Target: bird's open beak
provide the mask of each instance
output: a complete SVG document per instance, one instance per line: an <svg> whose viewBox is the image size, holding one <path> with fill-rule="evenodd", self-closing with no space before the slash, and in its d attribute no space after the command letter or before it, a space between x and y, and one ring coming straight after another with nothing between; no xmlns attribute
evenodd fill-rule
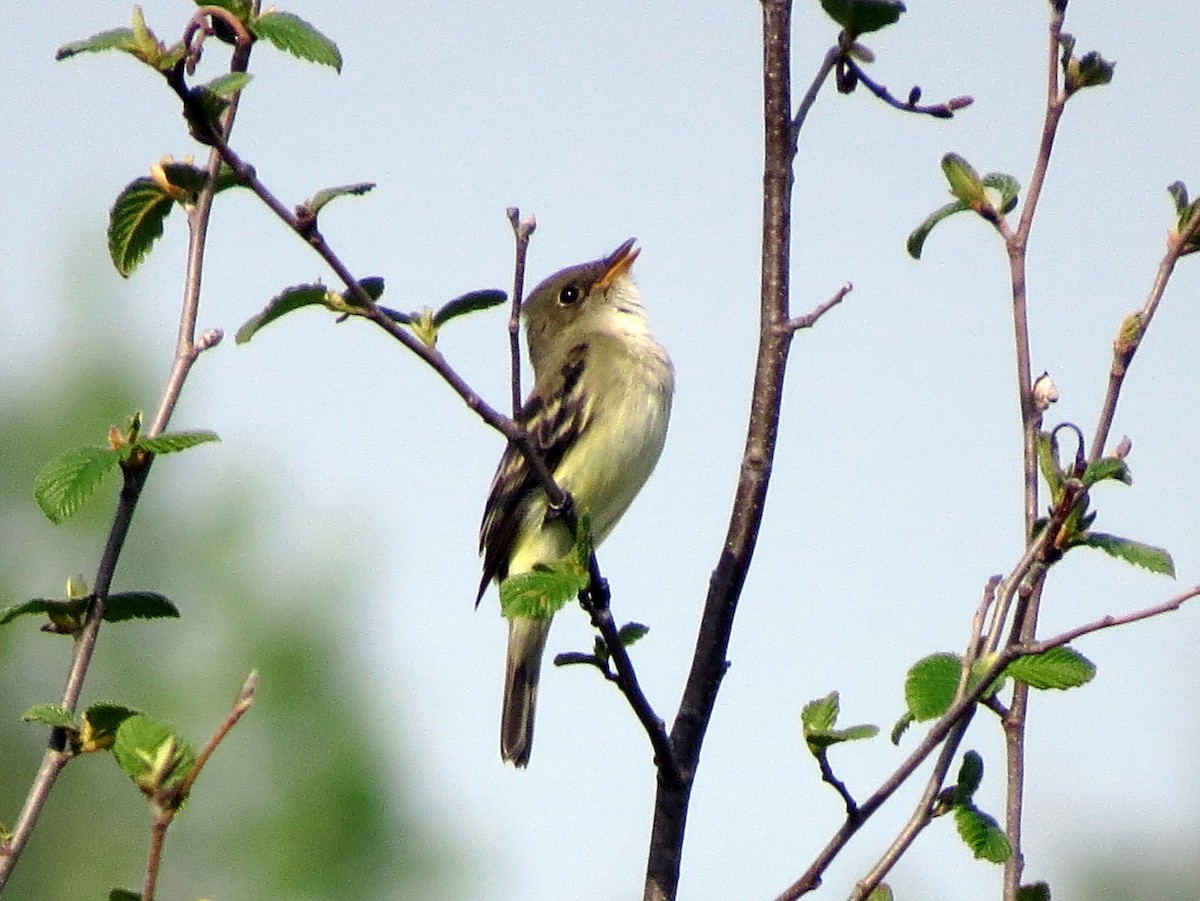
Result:
<svg viewBox="0 0 1200 901"><path fill-rule="evenodd" d="M640 253L640 248L634 248L636 238L630 238L604 259L605 268L602 275L595 284L595 288L602 291L607 290L618 277L627 273Z"/></svg>

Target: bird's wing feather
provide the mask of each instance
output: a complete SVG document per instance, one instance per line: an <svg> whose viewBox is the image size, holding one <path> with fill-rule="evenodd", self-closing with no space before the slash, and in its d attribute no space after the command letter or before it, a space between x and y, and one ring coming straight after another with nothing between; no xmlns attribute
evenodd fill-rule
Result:
<svg viewBox="0 0 1200 901"><path fill-rule="evenodd" d="M553 474L564 456L586 430L591 420L591 406L580 390L580 382L586 363L587 344L580 344L569 350L559 371L544 385L536 385L521 411L520 420L529 431L532 443ZM510 442L505 449L492 482L480 531L480 550L483 556L483 570L476 605L492 579L503 580L507 575L512 550L530 503L541 489L540 483L520 450Z"/></svg>

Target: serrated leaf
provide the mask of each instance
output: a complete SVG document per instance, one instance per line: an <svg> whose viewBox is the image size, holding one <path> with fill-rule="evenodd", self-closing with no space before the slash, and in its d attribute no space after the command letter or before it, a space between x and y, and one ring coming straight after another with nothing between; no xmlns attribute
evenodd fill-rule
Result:
<svg viewBox="0 0 1200 901"><path fill-rule="evenodd" d="M1120 560L1142 567L1156 573L1163 574L1174 578L1176 573L1172 557L1165 549L1109 534L1097 532L1087 532L1075 545L1097 548Z"/></svg>
<svg viewBox="0 0 1200 901"><path fill-rule="evenodd" d="M301 59L332 67L340 73L342 65L342 59L338 46L307 22L292 13L275 11L264 13L250 23L250 28L257 37L265 39L280 49Z"/></svg>
<svg viewBox="0 0 1200 901"><path fill-rule="evenodd" d="M118 622L133 619L178 618L180 614L176 606L165 596L155 592L135 591L110 594L106 600L103 620L111 622Z"/></svg>
<svg viewBox="0 0 1200 901"><path fill-rule="evenodd" d="M35 598L6 607L0 610L0 625L6 625L20 616L42 614L49 612L50 605L63 602L44 598Z"/></svg>
<svg viewBox="0 0 1200 901"><path fill-rule="evenodd" d="M905 698L908 710L915 721L921 722L942 716L952 705L956 694L962 667L961 661L957 655L943 652L931 655L917 662L907 673L905 683Z"/></svg>
<svg viewBox="0 0 1200 901"><path fill-rule="evenodd" d="M106 901L142 901L142 895L141 893L118 888L115 888L110 891Z"/></svg>
<svg viewBox="0 0 1200 901"><path fill-rule="evenodd" d="M1064 646L1051 649L1039 654L1020 657L1008 664L1005 671L1011 677L1036 689L1066 689L1084 685L1094 677L1097 668L1087 658L1073 649Z"/></svg>
<svg viewBox="0 0 1200 901"><path fill-rule="evenodd" d="M628 648L643 638L650 631L648 627L640 623L635 622L631 622L622 626L618 631L618 639L622 647Z"/></svg>
<svg viewBox="0 0 1200 901"><path fill-rule="evenodd" d="M982 178L983 187L996 191L1001 202L997 207L1002 214L1007 214L1015 208L1019 198L1020 185L1017 179L1010 175L1003 173L989 173Z"/></svg>
<svg viewBox="0 0 1200 901"><path fill-rule="evenodd" d="M435 325L439 327L451 319L471 313L492 308L503 303L508 299L508 295L503 291L495 289L486 289L466 293L446 303L434 315L433 320Z"/></svg>
<svg viewBox="0 0 1200 901"><path fill-rule="evenodd" d="M55 524L59 524L74 514L110 473L117 469L120 461L120 452L107 448L85 447L67 451L46 464L35 477L34 495L44 514Z"/></svg>
<svg viewBox="0 0 1200 901"><path fill-rule="evenodd" d="M90 52L100 52L110 50L119 50L125 52L131 52L135 46L135 37L133 31L128 28L118 28L101 32L84 39L68 43L58 48L55 54L55 60L62 60L81 53Z"/></svg>
<svg viewBox="0 0 1200 901"><path fill-rule="evenodd" d="M324 189L318 192L303 205L315 216L321 209L331 201L341 196L360 196L374 189L377 184L370 182L363 182Z"/></svg>
<svg viewBox="0 0 1200 901"><path fill-rule="evenodd" d="M943 220L954 214L971 209L968 204L956 200L940 208L931 214L909 235L906 244L907 251L913 258L919 260L923 251L923 246L933 228Z"/></svg>
<svg viewBox="0 0 1200 901"><path fill-rule="evenodd" d="M309 305L327 305L328 290L325 286L317 284L290 286L272 299L263 310L240 327L235 336L235 344L245 344L262 328L293 311Z"/></svg>
<svg viewBox="0 0 1200 901"><path fill-rule="evenodd" d="M510 619L520 617L549 619L588 585L589 579L586 571L581 571L571 562L573 558L567 557L553 568L541 568L511 576L500 584L501 610L503 616Z"/></svg>
<svg viewBox="0 0 1200 901"><path fill-rule="evenodd" d="M1110 480L1115 480L1132 486L1132 475L1124 460L1113 457L1106 457L1095 461L1087 466L1080 479L1085 487L1089 487L1101 481Z"/></svg>
<svg viewBox="0 0 1200 901"><path fill-rule="evenodd" d="M138 715L138 711L123 705L106 702L102 702L90 706L83 715L83 726L79 735L80 753L88 753L107 749L113 746L118 729L124 721L132 716Z"/></svg>
<svg viewBox="0 0 1200 901"><path fill-rule="evenodd" d="M956 781L954 797L954 804L959 805L969 804L981 784L984 768L981 756L975 750L969 750L964 755Z"/></svg>
<svg viewBox="0 0 1200 901"><path fill-rule="evenodd" d="M27 722L37 722L52 728L73 728L75 724L74 715L62 706L54 704L42 704L33 706L23 713L21 719Z"/></svg>
<svg viewBox="0 0 1200 901"><path fill-rule="evenodd" d="M226 101L231 98L237 93L245 88L252 80L253 76L247 72L234 72L226 73L213 79L202 86L206 91Z"/></svg>
<svg viewBox="0 0 1200 901"><path fill-rule="evenodd" d="M195 761L195 751L189 744L178 736L169 724L140 714L136 714L125 719L117 729L112 751L122 769L148 794L154 794L166 786L180 781Z"/></svg>
<svg viewBox="0 0 1200 901"><path fill-rule="evenodd" d="M1023 885L1018 888L1016 897L1016 901L1051 901L1051 894L1049 886L1046 882L1038 882L1038 883Z"/></svg>
<svg viewBox="0 0 1200 901"><path fill-rule="evenodd" d="M858 35L875 31L895 23L906 10L905 4L896 0L821 0L821 6L830 17L852 35Z"/></svg>
<svg viewBox="0 0 1200 901"><path fill-rule="evenodd" d="M125 187L111 208L108 232L108 243L110 256L117 271L124 277L131 275L145 258L154 244L162 236L164 220L176 202L150 178L138 178Z"/></svg>
<svg viewBox="0 0 1200 901"><path fill-rule="evenodd" d="M906 712L897 721L894 725L890 733L890 739L893 745L898 745L904 734L915 720L910 713Z"/></svg>
<svg viewBox="0 0 1200 901"><path fill-rule="evenodd" d="M151 438L139 438L130 447L160 455L183 451L202 444L221 441L216 433L208 430L190 430L178 432L164 433Z"/></svg>
<svg viewBox="0 0 1200 901"><path fill-rule="evenodd" d="M840 707L840 699L838 691L833 691L824 697L810 701L803 708L801 714L801 720L806 737L811 733L824 733L833 728L836 723Z"/></svg>
<svg viewBox="0 0 1200 901"><path fill-rule="evenodd" d="M1010 843L994 818L972 806L955 807L954 816L958 831L965 844L970 848L976 859L981 859L999 864L1005 862L1011 855L1012 851Z"/></svg>

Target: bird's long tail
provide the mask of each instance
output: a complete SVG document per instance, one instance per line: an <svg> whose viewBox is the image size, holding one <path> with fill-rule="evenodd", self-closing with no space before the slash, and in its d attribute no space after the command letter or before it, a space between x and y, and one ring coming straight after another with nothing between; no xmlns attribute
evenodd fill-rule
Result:
<svg viewBox="0 0 1200 901"><path fill-rule="evenodd" d="M501 719L500 742L502 760L524 768L529 762L532 743L537 693L542 658L550 625L550 619L516 618L509 621L506 675Z"/></svg>

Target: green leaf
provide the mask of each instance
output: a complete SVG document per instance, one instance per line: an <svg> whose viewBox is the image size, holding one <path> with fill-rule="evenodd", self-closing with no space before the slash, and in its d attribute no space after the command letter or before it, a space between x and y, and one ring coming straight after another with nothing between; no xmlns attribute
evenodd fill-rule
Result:
<svg viewBox="0 0 1200 901"><path fill-rule="evenodd" d="M586 570L581 570L569 555L553 567L541 568L511 576L503 581L500 586L502 616L510 619L520 617L549 619L588 585L589 579Z"/></svg>
<svg viewBox="0 0 1200 901"><path fill-rule="evenodd" d="M960 154L948 153L942 157L941 166L952 194L971 209L980 209L986 205L990 207L984 189L982 180L974 168Z"/></svg>
<svg viewBox="0 0 1200 901"><path fill-rule="evenodd" d="M1036 689L1066 689L1084 685L1094 677L1097 668L1085 657L1069 647L1056 647L1039 654L1020 657L1008 664L1005 671L1011 677Z"/></svg>
<svg viewBox="0 0 1200 901"><path fill-rule="evenodd" d="M271 300L263 310L240 327L235 337L236 344L245 344L262 328L293 311L309 305L327 305L328 288L319 284L290 286Z"/></svg>
<svg viewBox="0 0 1200 901"><path fill-rule="evenodd" d="M75 724L74 715L64 707L54 704L42 704L31 707L21 716L22 720L28 722L37 722L52 728L73 728Z"/></svg>
<svg viewBox="0 0 1200 901"><path fill-rule="evenodd" d="M1051 901L1051 895L1049 885L1045 882L1038 882L1038 883L1023 885L1018 888L1016 897L1016 901Z"/></svg>
<svg viewBox="0 0 1200 901"><path fill-rule="evenodd" d="M225 10L231 13L242 22L247 21L252 11L251 3L247 0L195 0L196 5L201 7L206 6L215 6Z"/></svg>
<svg viewBox="0 0 1200 901"><path fill-rule="evenodd" d="M1101 481L1110 480L1115 480L1132 486L1132 475L1124 460L1113 457L1106 457L1095 461L1087 466L1080 479L1085 487L1090 487Z"/></svg>
<svg viewBox="0 0 1200 901"><path fill-rule="evenodd" d="M830 17L851 35L858 35L875 31L895 23L906 10L904 3L897 0L821 0L821 6Z"/></svg>
<svg viewBox="0 0 1200 901"><path fill-rule="evenodd" d="M890 735L890 739L893 745L898 745L904 734L915 720L911 713L906 712L897 720L892 729Z"/></svg>
<svg viewBox="0 0 1200 901"><path fill-rule="evenodd" d="M113 888L110 892L106 901L142 901L143 894L119 888Z"/></svg>
<svg viewBox="0 0 1200 901"><path fill-rule="evenodd" d="M164 433L151 438L139 438L130 447L159 455L183 451L202 444L221 441L215 432L205 430L192 430L178 432Z"/></svg>
<svg viewBox="0 0 1200 901"><path fill-rule="evenodd" d="M1037 456L1040 471L1048 486L1053 500L1057 502L1062 496L1064 488L1065 476L1059 462L1059 450L1056 436L1052 433L1039 431L1035 439Z"/></svg>
<svg viewBox="0 0 1200 901"><path fill-rule="evenodd" d="M602 667L603 659L595 655L582 652L559 652L553 659L554 666L567 666L572 665L585 664L593 666Z"/></svg>
<svg viewBox="0 0 1200 901"><path fill-rule="evenodd" d="M981 784L984 768L981 756L975 750L969 750L964 755L956 782L954 797L954 804L959 805L965 805L970 803L973 796Z"/></svg>
<svg viewBox="0 0 1200 901"><path fill-rule="evenodd" d="M466 293L446 303L435 313L433 319L435 326L441 326L451 319L471 313L492 308L505 302L509 298L504 291L493 289L486 289Z"/></svg>
<svg viewBox="0 0 1200 901"><path fill-rule="evenodd" d="M953 214L969 210L969 204L957 200L940 208L928 216L909 236L906 243L908 253L915 259L920 259L923 251L923 246L929 234L936 225Z"/></svg>
<svg viewBox="0 0 1200 901"><path fill-rule="evenodd" d="M195 761L195 751L189 744L181 739L169 724L140 714L135 714L125 719L117 729L112 751L122 769L149 795L155 794L165 787L180 782Z"/></svg>
<svg viewBox="0 0 1200 901"><path fill-rule="evenodd" d="M648 627L642 624L635 622L630 622L620 627L618 631L618 639L622 647L628 648L643 638L650 631Z"/></svg>
<svg viewBox="0 0 1200 901"><path fill-rule="evenodd" d="M956 694L962 668L961 660L957 655L950 653L936 653L918 661L908 672L905 682L905 697L909 712L915 721L921 722L942 716L952 705Z"/></svg>
<svg viewBox="0 0 1200 901"><path fill-rule="evenodd" d="M46 464L36 476L34 484L34 495L44 514L55 524L59 524L74 514L82 504L119 465L120 452L108 448L84 447L67 451Z"/></svg>
<svg viewBox="0 0 1200 901"><path fill-rule="evenodd" d="M372 301L376 301L383 295L385 287L385 280L381 277L366 277L359 280L357 284ZM361 310L363 306L352 291L347 291L338 296L344 305ZM344 309L335 305L330 309Z"/></svg>
<svg viewBox="0 0 1200 901"><path fill-rule="evenodd" d="M202 86L206 90L213 95L224 100L228 100L241 91L251 82L253 76L245 72L230 72L215 78Z"/></svg>
<svg viewBox="0 0 1200 901"><path fill-rule="evenodd" d="M138 711L123 705L107 702L100 702L89 707L83 715L83 726L80 732L79 749L81 753L93 752L107 749L113 746L117 732L123 722L133 716L138 715Z"/></svg>
<svg viewBox="0 0 1200 901"><path fill-rule="evenodd" d="M164 221L176 201L150 178L138 178L125 187L114 203L110 213L108 240L110 256L118 272L124 277L131 275L145 258L153 245L162 235Z"/></svg>
<svg viewBox="0 0 1200 901"><path fill-rule="evenodd" d="M862 724L839 730L831 730L827 735L834 741L830 743L836 743L863 740L875 737L879 732L879 727L872 724Z"/></svg>
<svg viewBox="0 0 1200 901"><path fill-rule="evenodd" d="M1090 51L1077 60L1072 60L1069 66L1065 87L1068 94L1083 88L1103 85L1111 82L1115 68L1115 63L1105 60L1097 51Z"/></svg>
<svg viewBox="0 0 1200 901"><path fill-rule="evenodd" d="M1088 532L1073 545L1097 548L1116 558L1160 574L1175 577L1176 573L1172 557L1165 549L1109 534L1097 532Z"/></svg>
<svg viewBox="0 0 1200 901"><path fill-rule="evenodd" d="M334 199L344 196L360 196L374 189L377 184L370 182L361 182L321 190L303 205L314 215L318 214L322 208Z"/></svg>
<svg viewBox="0 0 1200 901"><path fill-rule="evenodd" d="M342 65L342 58L337 45L303 19L291 13L274 11L264 13L250 23L250 28L257 37L265 39L280 49L301 59L332 67L340 73Z"/></svg>
<svg viewBox="0 0 1200 901"><path fill-rule="evenodd" d="M823 733L833 728L836 722L840 707L840 700L838 691L833 691L825 697L813 700L805 705L801 713L801 720L806 736L812 733Z"/></svg>
<svg viewBox="0 0 1200 901"><path fill-rule="evenodd" d="M892 891L886 883L879 883L867 897L865 901L894 901L894 896Z"/></svg>
<svg viewBox="0 0 1200 901"><path fill-rule="evenodd" d="M6 607L0 610L0 625L6 625L22 615L32 615L48 613L52 605L64 602L43 598L35 598Z"/></svg>
<svg viewBox="0 0 1200 901"><path fill-rule="evenodd" d="M1000 203L997 207L1002 214L1006 214L1012 211L1018 202L1020 187L1018 180L1012 176L1004 173L989 173L982 178L983 187L996 191L999 196Z"/></svg>
<svg viewBox="0 0 1200 901"><path fill-rule="evenodd" d="M100 52L110 50L118 50L131 53L136 44L134 32L128 28L118 28L101 32L82 40L71 42L60 47L55 54L55 60L62 60L81 53L90 52Z"/></svg>
<svg viewBox="0 0 1200 901"><path fill-rule="evenodd" d="M1189 208L1189 195L1185 183L1180 180L1178 180L1169 185L1167 189L1174 203L1177 214L1182 214Z"/></svg>
<svg viewBox="0 0 1200 901"><path fill-rule="evenodd" d="M999 864L1005 862L1012 854L1011 845L994 818L971 805L955 807L954 816L958 831L965 844L969 847L976 858Z"/></svg>
<svg viewBox="0 0 1200 901"><path fill-rule="evenodd" d="M165 596L155 592L143 591L112 593L106 600L103 620L110 622L118 622L133 619L178 618L180 614L176 606Z"/></svg>

